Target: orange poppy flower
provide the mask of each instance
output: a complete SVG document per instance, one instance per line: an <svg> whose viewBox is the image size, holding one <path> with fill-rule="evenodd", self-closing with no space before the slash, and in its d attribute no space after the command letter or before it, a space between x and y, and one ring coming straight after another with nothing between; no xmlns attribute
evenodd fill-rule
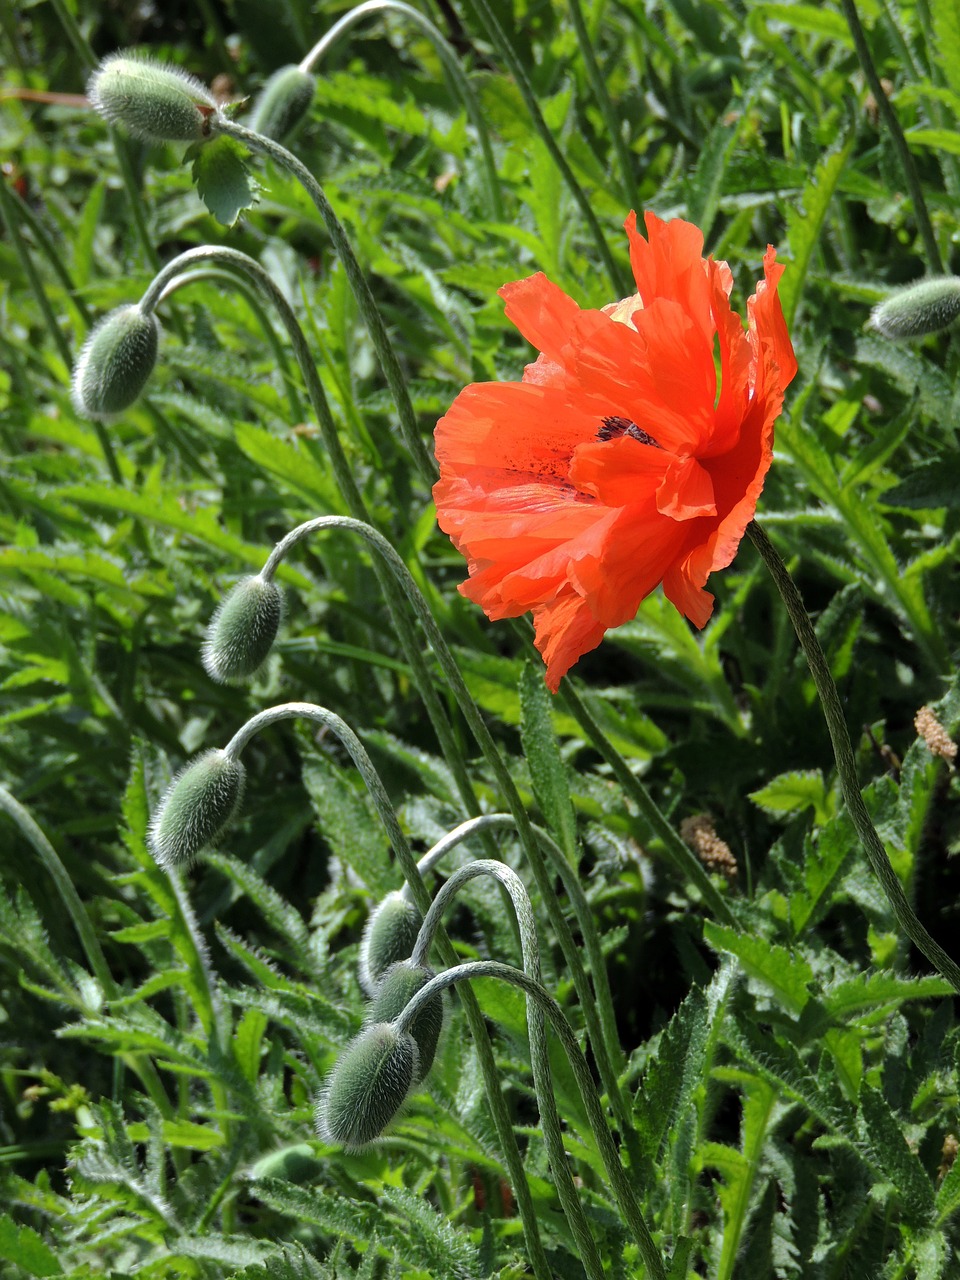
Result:
<svg viewBox="0 0 960 1280"><path fill-rule="evenodd" d="M773 425L797 367L776 291L781 272L772 246L764 256L764 277L747 303L748 329L728 303L733 281L728 264L702 257L703 234L691 223L645 215L648 239L641 237L632 212L625 223L638 294L598 310L584 310L541 273L502 287L507 316L541 353L519 382L471 384L460 393L435 430L440 479L433 490L440 525L468 560L469 578L459 589L493 620L533 612L537 646L547 663L546 683L555 692L563 675L611 629L633 617L643 599L662 583L666 597L701 629L712 614L713 596L703 588L709 574L730 564L754 511L772 458Z"/></svg>

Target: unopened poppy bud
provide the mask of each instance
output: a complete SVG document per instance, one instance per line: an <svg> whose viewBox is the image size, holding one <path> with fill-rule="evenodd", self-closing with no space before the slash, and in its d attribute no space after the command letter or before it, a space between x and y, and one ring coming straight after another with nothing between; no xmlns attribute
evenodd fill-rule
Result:
<svg viewBox="0 0 960 1280"><path fill-rule="evenodd" d="M282 595L276 584L257 575L243 579L233 587L220 603L207 629L202 651L203 664L208 673L219 682L245 678L255 673L265 660L277 635L282 613Z"/></svg>
<svg viewBox="0 0 960 1280"><path fill-rule="evenodd" d="M316 88L316 78L293 64L282 67L273 73L263 86L254 103L248 123L250 129L270 139L281 142L300 124L311 108Z"/></svg>
<svg viewBox="0 0 960 1280"><path fill-rule="evenodd" d="M104 419L123 412L137 400L155 366L158 350L159 326L153 314L146 314L135 304L114 309L91 332L80 352L72 376L72 398L78 411L92 419Z"/></svg>
<svg viewBox="0 0 960 1280"><path fill-rule="evenodd" d="M362 987L369 996L374 996L380 979L390 966L411 956L423 920L419 910L397 890L388 894L369 917L360 946L358 963L359 977Z"/></svg>
<svg viewBox="0 0 960 1280"><path fill-rule="evenodd" d="M316 1178L323 1168L323 1163L317 1158L312 1147L307 1143L298 1143L269 1152L257 1160L248 1171L250 1179L277 1178L298 1184L304 1183Z"/></svg>
<svg viewBox="0 0 960 1280"><path fill-rule="evenodd" d="M142 57L121 53L106 58L88 81L87 95L92 105L111 123L121 126L131 135L152 142L197 142L209 135L209 118L220 113L214 96L199 80L185 72Z"/></svg>
<svg viewBox="0 0 960 1280"><path fill-rule="evenodd" d="M325 1141L356 1149L376 1140L398 1112L417 1077L418 1050L415 1040L407 1033L398 1034L390 1024L374 1024L365 1028L340 1055L329 1077L317 1110L316 1118L318 1133Z"/></svg>
<svg viewBox="0 0 960 1280"><path fill-rule="evenodd" d="M953 276L941 276L922 280L893 294L875 307L871 314L871 325L883 336L890 339L906 339L920 337L947 328L960 317L960 278Z"/></svg>
<svg viewBox="0 0 960 1280"><path fill-rule="evenodd" d="M382 977L375 993L370 1011L370 1019L372 1023L391 1022L396 1020L414 995L436 974L427 966L415 966L405 960L391 966ZM435 1056L444 1020L444 1000L442 994L438 993L427 1001L411 1022L408 1029L418 1046L418 1060L417 1083L428 1074Z"/></svg>
<svg viewBox="0 0 960 1280"><path fill-rule="evenodd" d="M148 840L155 859L161 866L171 867L189 860L219 835L232 819L240 803L244 787L245 771L241 763L221 749L216 748L207 751L185 767L174 779L151 823Z"/></svg>

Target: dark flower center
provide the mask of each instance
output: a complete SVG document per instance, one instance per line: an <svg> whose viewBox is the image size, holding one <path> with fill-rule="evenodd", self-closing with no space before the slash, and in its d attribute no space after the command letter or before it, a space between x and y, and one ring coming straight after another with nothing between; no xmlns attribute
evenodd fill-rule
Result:
<svg viewBox="0 0 960 1280"><path fill-rule="evenodd" d="M597 439L605 442L626 435L644 444L657 448L663 448L653 437L629 419L617 416L610 416L602 418L602 424L597 433Z"/></svg>

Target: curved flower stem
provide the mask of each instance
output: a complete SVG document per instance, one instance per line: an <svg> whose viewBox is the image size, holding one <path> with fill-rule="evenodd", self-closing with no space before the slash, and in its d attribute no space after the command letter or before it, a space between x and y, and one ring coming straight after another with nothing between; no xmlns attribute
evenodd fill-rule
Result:
<svg viewBox="0 0 960 1280"><path fill-rule="evenodd" d="M216 130L243 143L252 151L262 154L292 174L301 184L319 211L335 249L342 263L396 406L402 436L416 466L427 483L432 484L437 476L436 464L427 450L417 427L416 417L401 367L364 273L351 246L344 229L319 183L305 166L291 153L280 144L220 115L212 123Z"/></svg>
<svg viewBox="0 0 960 1280"><path fill-rule="evenodd" d="M636 195L631 158L623 138L621 123L617 118L604 78L599 68L583 15L580 0L567 0L567 5L574 28L591 88L604 119L620 172L620 190L627 209L633 207Z"/></svg>
<svg viewBox="0 0 960 1280"><path fill-rule="evenodd" d="M750 521L747 532L773 578L789 615L815 684L831 739L844 801L872 869L879 881L901 928L940 974L960 992L960 968L930 935L912 910L862 798L855 757L835 682L798 589L784 562L766 534L756 521Z"/></svg>
<svg viewBox="0 0 960 1280"><path fill-rule="evenodd" d="M304 419L305 411L298 387L292 375L287 355L256 294L235 273L212 266L190 270L174 276L165 286L157 302L162 303L183 287L204 280L215 280L221 283L229 283L245 300L257 321L270 347L287 389L293 421L300 422Z"/></svg>
<svg viewBox="0 0 960 1280"><path fill-rule="evenodd" d="M586 221L602 259L615 293L622 292L620 275L590 201L580 185L554 138L540 110L535 93L521 61L487 0L466 0L467 6L478 19L512 74L536 129Z"/></svg>
<svg viewBox="0 0 960 1280"><path fill-rule="evenodd" d="M717 917L731 927L738 928L736 918L694 853L681 839L652 797L643 782L634 774L618 751L612 746L568 677L563 677L560 696L570 713L583 729L591 743L609 765L626 792L634 801L651 832L660 839L666 856L678 872L696 885L706 903Z"/></svg>
<svg viewBox="0 0 960 1280"><path fill-rule="evenodd" d="M337 40L366 16L380 12L393 12L405 17L422 31L432 43L463 104L480 142L488 197L494 219L502 222L504 215L501 192L488 132L478 101L460 64L455 51L438 29L425 15L401 0L366 0L341 17L312 48L298 66L301 71L311 73Z"/></svg>
<svg viewBox="0 0 960 1280"><path fill-rule="evenodd" d="M864 30L859 18L854 0L840 0L841 8L853 39L855 50L867 83L890 134L914 208L915 215L930 269L936 274L943 273L943 265L915 163L901 126L881 82L872 58Z"/></svg>
<svg viewBox="0 0 960 1280"><path fill-rule="evenodd" d="M604 1280L603 1267L574 1184L563 1144L562 1126L556 1103L546 1035L544 1012L540 1003L527 992L526 996L533 1077L549 1160L556 1179L559 1198L590 1280ZM508 866L496 860L477 860L457 870L437 893L422 923L410 960L411 966L425 966L435 934L447 905L467 882L482 875L490 875L505 889L511 901L520 933L524 971L532 981L542 985L538 937L530 900L522 881Z"/></svg>
<svg viewBox="0 0 960 1280"><path fill-rule="evenodd" d="M619 1083L619 1077L627 1065L618 1033L607 968L593 914L576 872L559 846L545 830L533 824L532 831L546 857L552 871L561 881L572 906L583 939L593 990L575 984L600 1076L634 1159L632 1140L634 1133L629 1101ZM516 831L515 819L510 814L485 814L463 823L443 837L418 860L418 870L422 878L453 849L479 831L504 830ZM408 897L406 886L400 893Z"/></svg>
<svg viewBox="0 0 960 1280"><path fill-rule="evenodd" d="M430 896L420 876L410 847L385 788L363 745L345 721L328 709L309 703L292 702L266 709L244 724L223 750L235 760L252 736L261 729L279 721L294 718L305 718L334 733L347 751L367 787L418 909L426 916L430 906ZM539 1234L536 1211L501 1087L493 1051L480 1007L472 993L463 1002L479 1060L488 1102L492 1113L500 1145L516 1197L532 1268L538 1280L551 1280L551 1273ZM445 935L438 935L438 944L445 964L456 964L457 956Z"/></svg>
<svg viewBox="0 0 960 1280"><path fill-rule="evenodd" d="M506 981L518 987L539 1004L554 1028L571 1064L609 1180L625 1223L635 1239L648 1274L658 1280L668 1280L662 1257L646 1225L632 1186L621 1164L601 1106L589 1067L577 1043L576 1037L558 1004L542 985L514 967L495 961L480 961L457 965L437 975L417 991L393 1024L398 1034L406 1031L420 1009L432 996L462 981L491 977Z"/></svg>
<svg viewBox="0 0 960 1280"><path fill-rule="evenodd" d="M532 870L552 927L556 934L585 1011L590 1007L589 1019L593 1016L588 984L579 951L556 897L550 875L531 824L511 776L433 616L420 590L406 566L390 543L368 524L344 517L317 517L294 530L276 546L261 574L268 582L290 546L315 531L327 528L337 528L351 531L362 537L385 563L402 595L414 610L450 688L488 764L492 769L513 817L519 838ZM616 1107L633 1162L638 1158L634 1129L628 1111L620 1102L619 1086L604 1049L603 1035L591 1033L591 1041L611 1104Z"/></svg>

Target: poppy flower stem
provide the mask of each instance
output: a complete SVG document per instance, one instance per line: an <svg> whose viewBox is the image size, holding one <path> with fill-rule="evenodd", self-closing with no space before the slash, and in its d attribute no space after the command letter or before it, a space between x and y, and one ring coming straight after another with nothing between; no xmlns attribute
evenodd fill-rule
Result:
<svg viewBox="0 0 960 1280"><path fill-rule="evenodd" d="M862 797L854 752L836 684L799 591L785 563L763 529L752 520L746 531L771 574L789 615L815 684L831 739L844 801L872 869L879 881L902 930L939 973L960 992L960 968L926 930L911 907L881 839L872 822Z"/></svg>
<svg viewBox="0 0 960 1280"><path fill-rule="evenodd" d="M317 208L346 273L348 281L376 352L378 360L396 406L401 432L415 465L425 480L432 484L437 476L436 466L421 437L402 369L367 280L342 225L319 183L305 166L289 151L278 143L223 116L217 120L216 127L219 132L236 139L253 151L266 157L287 171L299 181Z"/></svg>
<svg viewBox="0 0 960 1280"><path fill-rule="evenodd" d="M526 997L533 1078L549 1161L553 1171L562 1208L577 1244L581 1260L590 1280L603 1280L604 1269L580 1201L563 1145L562 1123L557 1107L547 1041L544 1009L529 990ZM539 944L533 910L524 884L511 868L496 860L476 860L455 871L437 893L423 921L410 960L413 967L426 965L435 933L448 904L464 885L478 876L491 876L505 890L510 900L519 930L524 972L535 983L542 984ZM606 1121L601 1112L600 1120L606 1132Z"/></svg>
<svg viewBox="0 0 960 1280"><path fill-rule="evenodd" d="M276 722L293 718L304 718L333 733L346 750L365 783L420 914L426 915L432 901L421 877L410 846L385 787L368 754L357 736L341 717L326 708L310 703L292 702L266 709L253 717L241 727L224 749L226 754L236 759L254 734ZM477 1052L486 1093L503 1155L516 1198L532 1268L537 1280L551 1280L551 1272L539 1233L537 1214L503 1093L494 1055L482 1012L472 992L468 990L462 1002ZM458 958L445 933L438 930L437 943L444 965L455 965Z"/></svg>
<svg viewBox="0 0 960 1280"><path fill-rule="evenodd" d="M626 1225L637 1243L647 1275L658 1280L668 1280L663 1259L645 1222L632 1185L620 1161L613 1139L606 1122L591 1072L568 1021L557 1003L541 984L514 967L495 961L480 961L456 965L432 978L414 995L394 1024L397 1033L407 1030L421 1008L436 994L458 983L479 978L497 978L520 988L539 1005L555 1030L571 1065L598 1147L609 1180Z"/></svg>

